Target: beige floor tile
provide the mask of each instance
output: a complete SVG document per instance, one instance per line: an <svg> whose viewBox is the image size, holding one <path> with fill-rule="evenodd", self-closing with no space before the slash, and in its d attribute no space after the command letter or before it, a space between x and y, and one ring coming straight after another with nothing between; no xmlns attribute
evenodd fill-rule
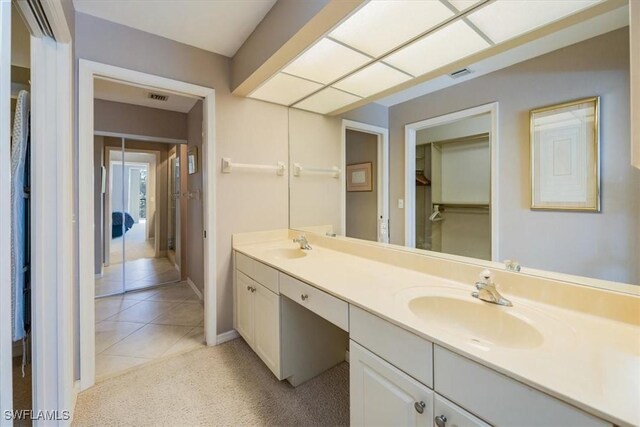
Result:
<svg viewBox="0 0 640 427"><path fill-rule="evenodd" d="M164 353L163 356L174 354L196 348L205 346L205 336L203 327L194 327L191 331L181 338Z"/></svg>
<svg viewBox="0 0 640 427"><path fill-rule="evenodd" d="M158 290L156 289L151 289L147 290L144 290L132 292L125 293L123 296L124 299L133 300L138 300L140 301L148 299L151 296L158 292Z"/></svg>
<svg viewBox="0 0 640 427"><path fill-rule="evenodd" d="M169 310L165 313L154 319L151 323L158 324L190 326L196 326L204 319L204 310L202 305L198 302L184 301Z"/></svg>
<svg viewBox="0 0 640 427"><path fill-rule="evenodd" d="M173 301L180 302L184 301L188 299L192 300L197 297L193 291L188 285L183 283L178 285L160 288L158 293L150 297L148 301Z"/></svg>
<svg viewBox="0 0 640 427"><path fill-rule="evenodd" d="M136 357L141 358L154 358L162 355L181 338L194 328L186 326L160 325L148 324L138 330L124 339L105 350L102 354L107 355Z"/></svg>
<svg viewBox="0 0 640 427"><path fill-rule="evenodd" d="M141 364L149 361L151 359L131 357L113 356L100 354L96 356L96 378L98 379Z"/></svg>
<svg viewBox="0 0 640 427"><path fill-rule="evenodd" d="M140 301L130 300L126 300L119 296L117 297L110 297L97 299L95 302L95 321L99 322L137 304Z"/></svg>
<svg viewBox="0 0 640 427"><path fill-rule="evenodd" d="M174 302L156 301L143 300L145 301L124 300L126 303L127 301L136 303L130 309L126 309L112 316L107 318L107 320L114 321L137 322L146 323L150 322L159 316L165 313L174 306L178 304Z"/></svg>
<svg viewBox="0 0 640 427"><path fill-rule="evenodd" d="M103 321L96 324L95 349L96 354L98 354L114 344L125 338L132 333L144 326L144 323L121 322Z"/></svg>

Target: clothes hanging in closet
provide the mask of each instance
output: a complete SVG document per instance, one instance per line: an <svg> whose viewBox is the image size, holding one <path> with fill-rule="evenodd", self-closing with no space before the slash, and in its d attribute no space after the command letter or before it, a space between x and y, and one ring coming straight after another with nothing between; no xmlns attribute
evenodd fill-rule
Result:
<svg viewBox="0 0 640 427"><path fill-rule="evenodd" d="M23 90L18 94L12 137L11 162L11 176L12 180L11 193L11 209L12 213L11 226L11 263L12 285L12 336L14 342L27 338L30 326L30 275L29 266L30 260L29 235L29 168L30 116L30 97L29 92Z"/></svg>

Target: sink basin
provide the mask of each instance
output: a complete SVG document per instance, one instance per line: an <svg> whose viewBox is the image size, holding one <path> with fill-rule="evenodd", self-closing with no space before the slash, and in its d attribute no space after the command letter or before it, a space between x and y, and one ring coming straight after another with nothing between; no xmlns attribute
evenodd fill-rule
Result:
<svg viewBox="0 0 640 427"><path fill-rule="evenodd" d="M544 339L542 335L536 328L526 321L510 313L511 307L503 307L472 299L471 295L468 300L460 298L441 296L420 296L409 301L409 308L414 315L430 325L441 327L449 332L466 337L472 343L485 347L503 347L525 349L538 347L543 343Z"/></svg>
<svg viewBox="0 0 640 427"><path fill-rule="evenodd" d="M302 258L308 255L306 252L300 249L296 248L275 248L268 251L269 255L281 259L293 259Z"/></svg>

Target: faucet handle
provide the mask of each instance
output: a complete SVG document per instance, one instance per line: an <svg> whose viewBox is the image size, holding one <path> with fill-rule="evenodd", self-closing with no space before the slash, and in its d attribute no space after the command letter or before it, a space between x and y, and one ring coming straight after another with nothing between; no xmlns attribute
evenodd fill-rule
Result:
<svg viewBox="0 0 640 427"><path fill-rule="evenodd" d="M487 283L489 283L493 281L493 274L490 270L486 269L482 271L479 276L480 280L480 282Z"/></svg>

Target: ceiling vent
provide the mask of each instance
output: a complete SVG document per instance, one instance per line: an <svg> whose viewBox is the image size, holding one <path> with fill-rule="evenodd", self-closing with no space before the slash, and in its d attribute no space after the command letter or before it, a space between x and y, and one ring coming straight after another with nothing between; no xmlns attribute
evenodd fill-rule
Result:
<svg viewBox="0 0 640 427"><path fill-rule="evenodd" d="M470 74L473 72L469 69L467 68L463 68L458 70L457 70L449 74L450 77L454 79L459 78L466 75Z"/></svg>
<svg viewBox="0 0 640 427"><path fill-rule="evenodd" d="M160 101L167 102L169 97L166 95L155 93L149 93L148 96L150 99Z"/></svg>

